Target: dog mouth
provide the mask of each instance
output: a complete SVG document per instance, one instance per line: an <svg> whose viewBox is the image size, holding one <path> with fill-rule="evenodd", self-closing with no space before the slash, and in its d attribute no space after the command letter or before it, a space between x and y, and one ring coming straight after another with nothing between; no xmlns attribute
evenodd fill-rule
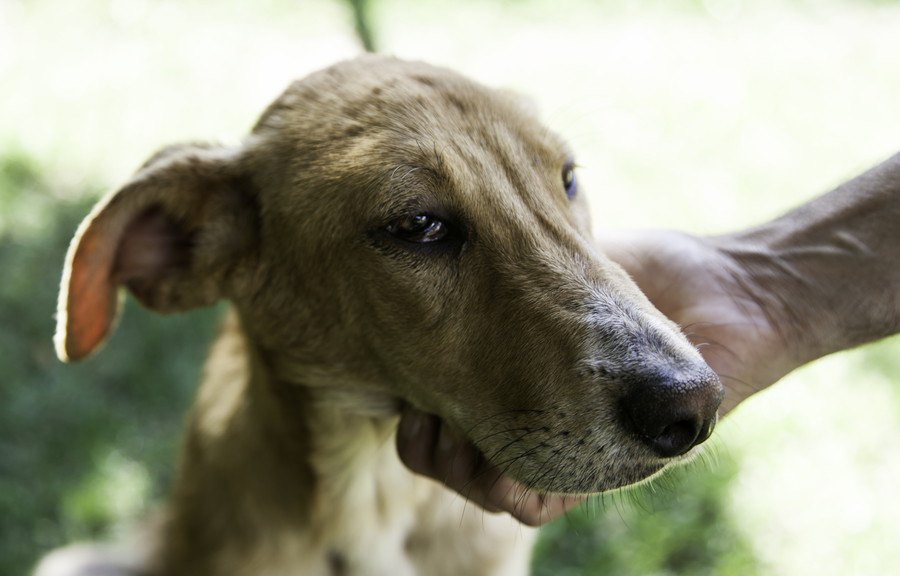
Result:
<svg viewBox="0 0 900 576"><path fill-rule="evenodd" d="M601 465L588 459L580 464L570 457L567 462L542 459L544 470L537 474L527 474L532 480L524 483L513 476L515 457L494 462L481 450L440 417L405 406L397 435L397 447L400 458L411 470L435 479L491 512L507 512L525 524L536 526L578 505L591 495L640 482L657 474L671 461L657 458L622 458L622 462L605 462ZM525 450L518 459L529 459L530 450Z"/></svg>

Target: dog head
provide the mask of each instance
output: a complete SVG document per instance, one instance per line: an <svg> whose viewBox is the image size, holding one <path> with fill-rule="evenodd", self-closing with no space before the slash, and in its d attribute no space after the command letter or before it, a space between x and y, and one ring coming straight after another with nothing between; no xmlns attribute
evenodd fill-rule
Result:
<svg viewBox="0 0 900 576"><path fill-rule="evenodd" d="M119 287L123 286L148 307L163 312L181 311L225 298L233 302L251 341L275 378L285 383L321 388L349 400L348 409L396 410L399 400L436 414L461 431L493 462L529 487L552 492L585 493L610 489L646 478L708 437L722 396L721 384L675 325L654 309L625 273L592 245L586 208L568 147L511 96L490 90L441 68L377 57L365 57L328 68L292 85L263 115L243 145L235 148L189 145L167 148L150 159L126 185L103 200L84 221L69 251L60 299L57 349L62 359L82 359L102 343L116 320Z"/></svg>

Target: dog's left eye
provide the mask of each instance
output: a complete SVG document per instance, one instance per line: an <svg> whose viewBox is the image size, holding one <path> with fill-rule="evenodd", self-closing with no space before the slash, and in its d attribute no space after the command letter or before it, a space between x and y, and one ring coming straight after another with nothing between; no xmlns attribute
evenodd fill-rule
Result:
<svg viewBox="0 0 900 576"><path fill-rule="evenodd" d="M393 222L386 227L388 233L404 241L415 243L430 243L444 240L450 232L449 226L441 220L427 213L421 213L404 217Z"/></svg>
<svg viewBox="0 0 900 576"><path fill-rule="evenodd" d="M577 183L575 175L574 163L569 162L564 165L562 172L562 180L565 192L568 198L571 199L576 195L577 189Z"/></svg>

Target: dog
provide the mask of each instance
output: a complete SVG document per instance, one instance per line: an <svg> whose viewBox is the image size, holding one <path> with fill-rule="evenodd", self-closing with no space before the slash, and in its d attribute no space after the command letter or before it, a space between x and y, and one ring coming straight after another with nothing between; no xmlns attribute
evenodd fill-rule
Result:
<svg viewBox="0 0 900 576"><path fill-rule="evenodd" d="M580 496L636 483L691 455L712 431L724 388L678 328L653 307L627 275L592 244L588 212L569 147L540 123L529 106L509 93L489 89L446 69L371 54L335 65L294 83L266 110L241 146L186 144L164 148L143 165L131 180L97 204L81 225L70 247L63 276L55 342L62 360L79 361L99 348L116 323L122 286L148 308L163 313L181 312L227 299L231 308L212 348L190 418L177 479L162 516L134 546L123 550L80 545L51 553L38 568L39 576L101 574L160 576L415 575L510 575L527 573L532 530L506 515L486 513L436 482L413 475L401 464L393 445L399 413L406 405L433 414L476 446L481 456L532 491Z"/></svg>

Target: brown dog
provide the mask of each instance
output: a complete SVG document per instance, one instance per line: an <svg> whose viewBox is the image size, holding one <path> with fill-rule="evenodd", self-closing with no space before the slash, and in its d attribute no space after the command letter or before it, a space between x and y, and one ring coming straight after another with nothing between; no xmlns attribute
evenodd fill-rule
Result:
<svg viewBox="0 0 900 576"><path fill-rule="evenodd" d="M152 157L130 182L100 203L81 226L69 252L60 299L57 347L62 359L79 360L100 346L115 322L121 285L154 311L176 312L228 299L233 306L208 361L191 419L178 478L163 520L140 548L117 555L86 547L63 549L44 560L40 574L217 575L410 575L521 574L527 571L530 531L506 516L485 514L438 484L412 475L398 461L392 439L403 403L438 415L514 479L541 492L581 494L608 490L645 479L686 454L711 433L723 388L679 329L654 309L623 271L594 249L569 150L509 95L489 90L448 71L418 63L369 56L337 65L295 83L266 111L245 143L236 149L192 144L168 148Z"/></svg>

